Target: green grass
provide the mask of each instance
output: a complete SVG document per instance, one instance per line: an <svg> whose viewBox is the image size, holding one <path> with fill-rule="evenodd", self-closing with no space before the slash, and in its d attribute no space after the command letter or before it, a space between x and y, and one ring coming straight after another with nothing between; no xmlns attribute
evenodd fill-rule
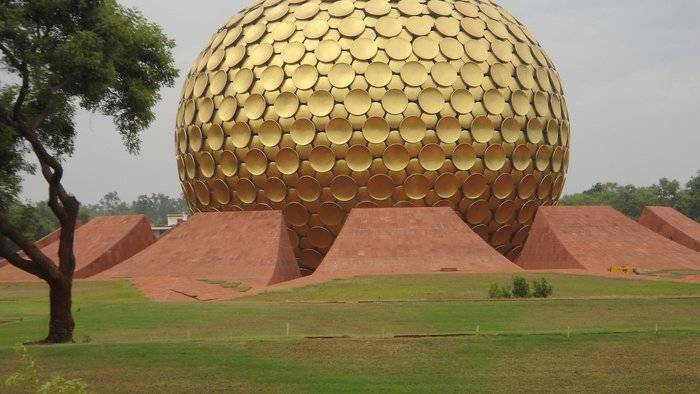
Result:
<svg viewBox="0 0 700 394"><path fill-rule="evenodd" d="M527 391L660 391L693 392L700 384L700 284L658 281L643 281L556 274L526 274L530 280L544 275L554 286L554 299L494 301L484 299L490 282L508 283L512 275L431 275L358 278L284 290L226 302L157 303L146 300L126 282L76 282L75 290L76 345L29 348L46 376L57 373L69 378L82 378L96 392L192 392L196 391L331 392L401 391L406 392ZM47 324L46 288L39 284L0 284L0 323L0 343L0 377L9 374L19 367L10 347L17 342L42 338ZM414 339L393 337L398 334L435 334L464 333L471 336ZM349 338L305 339L309 336L345 336Z"/></svg>

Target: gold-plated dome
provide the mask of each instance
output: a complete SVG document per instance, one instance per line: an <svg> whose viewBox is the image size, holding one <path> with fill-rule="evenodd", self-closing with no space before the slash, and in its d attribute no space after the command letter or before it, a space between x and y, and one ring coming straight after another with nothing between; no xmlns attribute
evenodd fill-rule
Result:
<svg viewBox="0 0 700 394"><path fill-rule="evenodd" d="M178 170L184 193L192 211L282 209L301 268L312 270L320 263L352 207L445 206L453 207L476 232L511 259L518 255L538 206L556 203L562 191L569 160L570 127L562 85L554 65L527 28L501 7L489 1L415 0L324 1L260 0L234 16L215 33L190 70L182 94L175 133Z"/></svg>

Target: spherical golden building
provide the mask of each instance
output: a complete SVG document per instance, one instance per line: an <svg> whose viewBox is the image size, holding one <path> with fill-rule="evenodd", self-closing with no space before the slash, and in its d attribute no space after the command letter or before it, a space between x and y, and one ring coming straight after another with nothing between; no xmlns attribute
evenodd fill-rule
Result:
<svg viewBox="0 0 700 394"><path fill-rule="evenodd" d="M352 207L451 206L480 235L504 255L514 259L521 249L538 206L556 203L562 191L568 165L570 132L568 113L559 76L552 62L527 28L501 7L489 1L415 0L324 1L260 0L231 18L215 33L190 70L183 90L176 125L177 164L184 193L192 211L279 209L284 212L300 266L312 271L322 260Z"/></svg>

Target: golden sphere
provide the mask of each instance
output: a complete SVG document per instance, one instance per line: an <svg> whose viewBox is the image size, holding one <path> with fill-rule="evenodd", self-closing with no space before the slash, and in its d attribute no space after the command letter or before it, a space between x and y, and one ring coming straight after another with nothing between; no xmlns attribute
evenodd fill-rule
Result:
<svg viewBox="0 0 700 394"><path fill-rule="evenodd" d="M562 191L569 161L569 118L560 78L552 62L529 31L503 8L489 1L415 0L324 1L259 0L233 17L215 33L192 67L182 91L175 136L178 170L184 194L192 211L282 209L300 266L310 271L316 268L339 232L349 210L354 207L450 206L494 248L512 259L518 255L538 206L557 203Z"/></svg>

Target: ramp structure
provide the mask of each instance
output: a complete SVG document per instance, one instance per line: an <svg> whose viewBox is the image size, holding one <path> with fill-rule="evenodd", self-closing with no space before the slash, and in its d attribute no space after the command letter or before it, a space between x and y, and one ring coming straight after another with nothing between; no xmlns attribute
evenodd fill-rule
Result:
<svg viewBox="0 0 700 394"><path fill-rule="evenodd" d="M645 208L638 222L642 225L659 234L690 249L700 252L700 223L699 223L670 207L654 206Z"/></svg>
<svg viewBox="0 0 700 394"><path fill-rule="evenodd" d="M59 240L61 232L61 227L53 231L35 242L36 247L42 249L50 244ZM0 267L9 264L6 260L0 258ZM83 225L82 221L78 220L76 222L76 229ZM20 256L27 256L23 252L19 251Z"/></svg>
<svg viewBox="0 0 700 394"><path fill-rule="evenodd" d="M614 267L633 267L646 272L669 269L700 269L700 254L667 239L644 227L610 207L604 206L541 206L538 211L530 231L529 237L516 263L526 269L581 269L596 273L604 273Z"/></svg>
<svg viewBox="0 0 700 394"><path fill-rule="evenodd" d="M249 286L263 286L300 277L299 269L291 245L281 211L249 211L247 212L222 212L198 213L171 230L150 247L108 271L99 274L94 278L174 278L203 279L243 283Z"/></svg>
<svg viewBox="0 0 700 394"><path fill-rule="evenodd" d="M76 266L74 278L87 278L112 267L120 263L155 242L148 220L144 215L130 215L128 216L107 216L97 217L77 229L75 233L74 250L76 261ZM18 269L14 266L8 265L0 269L0 281L26 281L39 280L36 277ZM59 235L61 230L57 230L38 242L47 242L49 244L41 248L42 252L53 260L58 262Z"/></svg>
<svg viewBox="0 0 700 394"><path fill-rule="evenodd" d="M519 267L508 260L497 252L469 228L453 209L447 207L438 208L390 208L352 209L341 231L313 277L347 277L365 275L426 273L435 272L503 272L520 271Z"/></svg>

